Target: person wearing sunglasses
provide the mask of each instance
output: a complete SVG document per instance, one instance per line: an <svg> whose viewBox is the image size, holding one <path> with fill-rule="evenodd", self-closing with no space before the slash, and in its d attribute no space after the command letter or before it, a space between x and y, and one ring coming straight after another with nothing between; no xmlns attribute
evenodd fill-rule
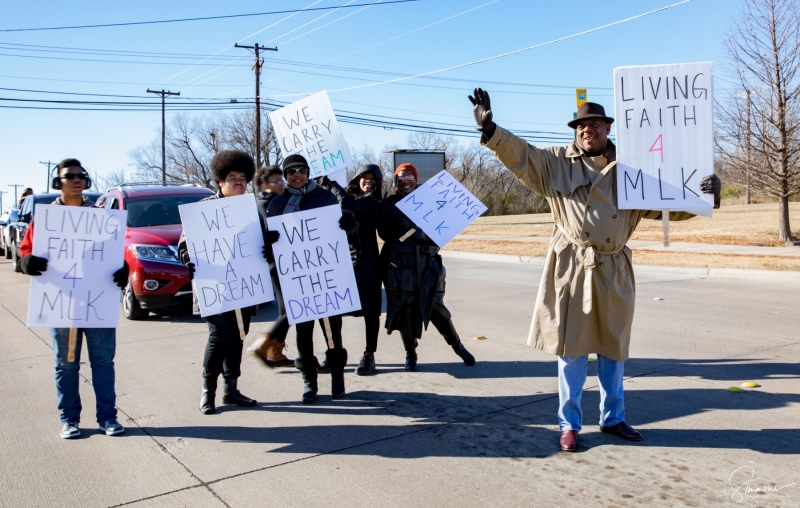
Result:
<svg viewBox="0 0 800 508"><path fill-rule="evenodd" d="M301 154L291 154L284 159L283 168L288 184L285 192L273 199L268 208L268 217L271 217L339 204L335 196L328 190L309 178L310 169L307 161ZM296 368L301 371L304 383L304 392L302 398L303 403L312 403L316 401L318 389L317 383L319 363L314 353L313 342L314 320L295 324L296 332L298 357L295 362ZM345 396L344 369L347 363L347 351L342 344L342 316L330 316L328 320L331 330L333 346L326 351L326 360L331 370L332 396L335 400ZM344 209L338 226L348 234L354 233L358 227L355 215ZM278 319L285 319L285 309L283 314ZM256 354L263 359L262 354L259 350Z"/></svg>
<svg viewBox="0 0 800 508"><path fill-rule="evenodd" d="M81 348L85 338L92 375L92 384L96 399L96 417L100 431L109 436L121 435L125 430L117 420L114 361L116 346L116 328L78 328L74 362L68 360L70 328L51 328L50 332L55 358L55 382L62 428L60 434L62 439L73 439L81 436L79 425L82 407L79 392L80 380L79 376ZM57 206L94 207L93 202L82 192L92 186L88 173L77 159L69 158L61 161L56 168L57 173L52 182L52 188L62 194L51 204ZM24 239L20 246L20 268L23 273L33 276L39 276L48 269L48 259L32 255L35 223L35 217L27 229ZM123 266L113 274L113 281L122 289L128 284L129 268L123 261Z"/></svg>
<svg viewBox="0 0 800 508"><path fill-rule="evenodd" d="M226 312L205 317L209 332L203 362L203 386L199 410L204 414L216 413L215 397L220 373L225 381L222 400L223 404L247 407L255 406L257 401L242 394L238 387L238 379L241 375L241 363L243 347L235 311L231 310ZM217 193L200 201L221 199L243 195L255 172L255 162L249 154L240 150L226 150L216 153L210 164L211 174L218 187ZM178 258L187 267L190 279L194 276L195 267L190 258L184 233L182 233L178 246ZM262 218L260 222L264 239L263 257L269 261L271 257L270 245L279 239L279 232L267 231ZM249 331L251 318L255 313L255 306L240 309L245 336ZM201 314L195 292L193 310L195 315Z"/></svg>
<svg viewBox="0 0 800 508"><path fill-rule="evenodd" d="M286 347L285 340L289 327L283 302L283 298L278 280L278 275L274 260L269 260L271 280L279 312L279 318L267 333L261 333L246 351L257 356L270 368L279 367L293 367L295 362L287 357L284 353ZM283 170L278 165L272 165L265 168L261 168L258 173L257 180L260 188L257 200L258 210L266 221L268 206L275 198L284 192L287 183L283 176Z"/></svg>
<svg viewBox="0 0 800 508"><path fill-rule="evenodd" d="M385 219L378 231L385 243L380 253L381 270L387 298L386 329L389 334L396 330L400 332L406 353L405 371L416 371L418 358L416 350L423 331L431 322L467 367L475 364L475 359L463 345L451 319L451 314L443 303L446 273L438 246L396 207L398 202L416 189L418 177L416 168L407 162L398 166L395 171L395 194L387 198Z"/></svg>
<svg viewBox="0 0 800 508"><path fill-rule="evenodd" d="M567 452L578 451L578 434L582 427L581 397L587 374L588 354L597 354L601 412L598 430L629 441L641 441L642 434L626 423L623 386L624 362L628 359L635 300L635 288L631 251L626 244L642 219L662 220L661 210L629 210L617 208L616 146L608 137L614 119L606 115L602 105L590 102L583 103L567 126L575 130L576 140L566 146L537 148L494 123L489 93L477 87L469 98L482 143L525 185L546 198L552 210L556 226L549 247L534 309L527 345L557 355L559 394L560 449ZM709 175L700 182L700 192L714 195L715 207L719 206L721 184L717 175ZM690 212L669 212L669 221L684 220L694 217Z"/></svg>

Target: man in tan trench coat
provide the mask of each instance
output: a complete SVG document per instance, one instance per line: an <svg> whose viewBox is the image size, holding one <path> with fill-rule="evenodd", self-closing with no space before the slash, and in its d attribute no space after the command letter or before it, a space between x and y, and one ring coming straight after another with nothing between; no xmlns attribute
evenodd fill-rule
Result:
<svg viewBox="0 0 800 508"><path fill-rule="evenodd" d="M549 247L527 344L558 356L560 445L562 450L575 451L578 447L578 433L582 427L581 396L587 373L588 354L597 353L601 403L600 430L628 440L640 441L642 435L626 423L623 396L623 366L628 356L635 295L635 283L630 249L625 245L642 219L661 219L662 211L622 210L617 208L615 145L607 138L614 118L607 117L602 106L594 103L581 104L576 118L567 124L577 132L576 141L567 146L539 149L493 123L489 94L477 88L470 98L483 145L487 146L508 169L527 186L548 200L556 226ZM715 207L719 204L720 181L714 174L701 181L700 191L715 195ZM670 212L670 220L686 220L695 216L684 212Z"/></svg>

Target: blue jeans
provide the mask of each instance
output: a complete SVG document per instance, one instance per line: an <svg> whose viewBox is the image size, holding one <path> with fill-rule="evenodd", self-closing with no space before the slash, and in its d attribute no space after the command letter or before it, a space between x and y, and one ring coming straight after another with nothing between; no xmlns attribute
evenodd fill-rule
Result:
<svg viewBox="0 0 800 508"><path fill-rule="evenodd" d="M81 349L85 336L92 373L92 383L96 398L96 416L99 424L117 417L116 405L114 360L116 345L116 328L100 328L78 329L74 363L67 361L68 354L69 328L57 328L50 331L55 357L55 381L61 422L79 422L82 407L79 392L79 374Z"/></svg>
<svg viewBox="0 0 800 508"><path fill-rule="evenodd" d="M558 418L561 431L569 430L580 431L582 427L581 397L587 374L588 356L576 357L566 357L558 356L559 405ZM597 374L600 387L600 426L613 426L625 419L623 388L624 362L615 361L597 354L598 362L598 369Z"/></svg>

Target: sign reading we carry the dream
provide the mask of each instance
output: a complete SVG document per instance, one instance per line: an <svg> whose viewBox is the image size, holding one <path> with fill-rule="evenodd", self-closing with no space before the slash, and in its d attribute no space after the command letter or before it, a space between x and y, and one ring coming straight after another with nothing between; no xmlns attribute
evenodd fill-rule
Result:
<svg viewBox="0 0 800 508"><path fill-rule="evenodd" d="M280 233L280 239L272 247L288 318L291 325L329 316L344 314L362 309L346 234L340 227L341 209L337 204L268 218L269 229Z"/></svg>
<svg viewBox="0 0 800 508"><path fill-rule="evenodd" d="M35 209L35 222L32 255L48 259L47 270L40 276L31 277L27 321L27 327L66 328L116 328L118 324L121 291L113 280L113 273L123 267L127 211L106 209L38 204Z"/></svg>
<svg viewBox="0 0 800 508"><path fill-rule="evenodd" d="M322 91L288 105L270 113L269 116L284 157L296 153L303 155L309 163L311 179L345 169L354 163L337 121L327 93Z"/></svg>
<svg viewBox="0 0 800 508"><path fill-rule="evenodd" d="M689 63L684 64L629 67L621 67L614 70L618 208L653 210L663 209L692 211L713 209L713 196L700 191L700 182L706 176L714 173L713 106L713 63Z"/></svg>
<svg viewBox="0 0 800 508"><path fill-rule="evenodd" d="M179 206L179 210L186 238L186 243L190 259L195 266L194 285L202 317L208 316L272 301L274 297L269 271L269 266L262 254L264 243L260 216L254 196L248 193L244 195L204 201Z"/></svg>
<svg viewBox="0 0 800 508"><path fill-rule="evenodd" d="M444 246L478 217L488 208L447 171L443 170L397 203L397 207L429 237L440 247Z"/></svg>

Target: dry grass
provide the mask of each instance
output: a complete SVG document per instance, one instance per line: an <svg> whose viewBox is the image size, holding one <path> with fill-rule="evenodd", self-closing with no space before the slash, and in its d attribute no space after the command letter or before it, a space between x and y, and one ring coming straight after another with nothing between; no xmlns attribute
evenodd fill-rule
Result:
<svg viewBox="0 0 800 508"><path fill-rule="evenodd" d="M772 256L761 256L726 254L712 254L673 252L662 252L637 249L633 251L633 263L644 265L671 266L707 268L727 268L800 271L800 258L792 258ZM446 245L447 250L513 255L520 256L545 256L548 245L543 243L490 240L453 240Z"/></svg>
<svg viewBox="0 0 800 508"><path fill-rule="evenodd" d="M778 240L778 206L775 202L766 204L725 206L715 211L712 219L700 217L688 221L671 222L670 237L673 242L690 242L737 245L761 244L783 246ZM527 215L480 217L462 233L473 235L514 236L551 236L553 224L551 214L533 214ZM662 239L661 221L645 220L640 224L632 239L658 241ZM790 206L790 223L794 226L795 236L800 236L800 203L792 202Z"/></svg>

